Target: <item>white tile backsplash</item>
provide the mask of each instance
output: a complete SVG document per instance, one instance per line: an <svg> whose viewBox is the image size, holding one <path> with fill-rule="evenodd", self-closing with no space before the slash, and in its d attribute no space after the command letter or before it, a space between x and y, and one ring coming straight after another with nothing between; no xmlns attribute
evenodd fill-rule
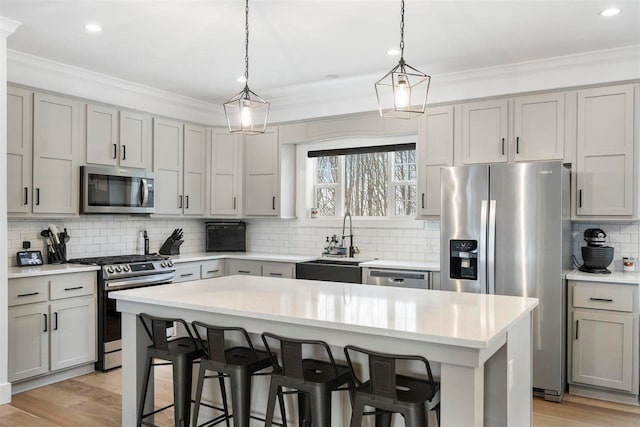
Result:
<svg viewBox="0 0 640 427"><path fill-rule="evenodd" d="M9 219L8 224L8 243L9 265L15 265L15 252L22 250L22 242L26 240L31 241L31 250L41 250L46 259L45 240L40 235L41 231L47 228L50 223L55 224L61 231L66 227L71 239L67 245L67 259L72 258L132 254L136 252L137 240L139 231L146 229L149 236L151 252L157 252L162 244L175 228L180 228L184 230L183 244L180 249L181 253L190 253L201 252L205 250L204 240L205 228L203 219L161 219L142 217L111 215L86 215L78 218L51 220L34 218L30 219Z"/></svg>

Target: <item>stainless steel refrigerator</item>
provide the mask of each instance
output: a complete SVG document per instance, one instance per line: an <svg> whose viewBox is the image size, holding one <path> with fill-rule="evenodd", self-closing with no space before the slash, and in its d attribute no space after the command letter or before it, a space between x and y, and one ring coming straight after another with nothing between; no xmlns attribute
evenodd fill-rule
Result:
<svg viewBox="0 0 640 427"><path fill-rule="evenodd" d="M533 314L533 381L534 391L549 400L561 401L565 383L565 293L564 276L571 268L570 181L570 170L560 162L533 162L527 163L480 165L441 168L441 290L485 293L539 298L539 305Z"/></svg>

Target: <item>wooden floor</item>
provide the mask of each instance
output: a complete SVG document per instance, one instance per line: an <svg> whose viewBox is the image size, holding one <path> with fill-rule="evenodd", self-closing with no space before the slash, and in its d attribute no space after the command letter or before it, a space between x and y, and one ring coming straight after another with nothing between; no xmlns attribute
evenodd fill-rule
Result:
<svg viewBox="0 0 640 427"><path fill-rule="evenodd" d="M11 404L0 406L0 427L20 427L27 426L42 427L63 426L84 427L97 426L119 426L121 402L120 388L121 370L116 370L108 373L93 373L70 380L15 395ZM541 399L534 399L533 407L534 427L549 427L553 426L572 427L591 427L595 426L612 427L640 427L640 408L566 395L561 404L547 402ZM172 400L171 391L171 375L168 367L156 368L156 403L158 407L167 404ZM156 423L161 426L171 426L173 422L171 409L164 414L156 416Z"/></svg>

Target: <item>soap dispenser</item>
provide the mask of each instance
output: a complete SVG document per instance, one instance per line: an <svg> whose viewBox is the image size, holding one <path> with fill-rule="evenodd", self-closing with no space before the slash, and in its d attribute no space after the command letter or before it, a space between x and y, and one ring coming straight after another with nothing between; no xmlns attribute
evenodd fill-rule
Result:
<svg viewBox="0 0 640 427"><path fill-rule="evenodd" d="M138 235L137 241L136 252L139 255L144 255L145 251L145 241L143 233L143 231L140 231Z"/></svg>

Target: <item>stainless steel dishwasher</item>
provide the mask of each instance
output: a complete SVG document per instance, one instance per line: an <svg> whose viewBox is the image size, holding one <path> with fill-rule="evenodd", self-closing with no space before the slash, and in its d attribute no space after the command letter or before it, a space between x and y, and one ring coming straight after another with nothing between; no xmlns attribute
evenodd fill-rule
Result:
<svg viewBox="0 0 640 427"><path fill-rule="evenodd" d="M364 273L365 283L371 285L387 286L408 288L421 289L427 290L431 289L430 284L430 272L426 271L397 270L381 269L372 269L367 269Z"/></svg>

